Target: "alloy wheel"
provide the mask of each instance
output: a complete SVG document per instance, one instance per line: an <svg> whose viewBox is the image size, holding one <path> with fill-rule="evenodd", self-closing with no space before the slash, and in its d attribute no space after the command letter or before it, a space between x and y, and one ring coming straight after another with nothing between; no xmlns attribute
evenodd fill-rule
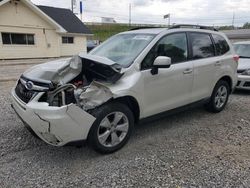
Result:
<svg viewBox="0 0 250 188"><path fill-rule="evenodd" d="M218 107L218 109L222 107L223 107L227 100L228 94L227 88L223 85L220 87L219 87L215 96L215 105L217 109Z"/></svg>
<svg viewBox="0 0 250 188"><path fill-rule="evenodd" d="M123 141L127 134L129 129L129 122L128 118L124 113L120 112L113 112L104 117L99 126L97 134L100 145L101 144L106 147L113 147L117 145Z"/></svg>

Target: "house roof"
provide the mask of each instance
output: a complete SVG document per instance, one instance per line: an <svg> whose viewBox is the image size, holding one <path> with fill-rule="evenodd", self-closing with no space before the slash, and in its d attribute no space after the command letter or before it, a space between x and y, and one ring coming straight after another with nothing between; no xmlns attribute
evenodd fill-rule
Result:
<svg viewBox="0 0 250 188"><path fill-rule="evenodd" d="M23 3L32 10L39 15L39 16L47 21L55 27L57 32L64 33L70 33L88 35L92 35L92 32L74 15L69 9L57 8L45 6L37 6L33 4L30 0L18 0L16 1L20 1ZM10 1L11 0L0 0L0 6L1 6Z"/></svg>
<svg viewBox="0 0 250 188"><path fill-rule="evenodd" d="M71 10L62 8L58 8L45 6L40 6L36 6L47 15L64 28L67 32L71 33L88 34L92 34L92 32L80 21L78 17L73 14Z"/></svg>

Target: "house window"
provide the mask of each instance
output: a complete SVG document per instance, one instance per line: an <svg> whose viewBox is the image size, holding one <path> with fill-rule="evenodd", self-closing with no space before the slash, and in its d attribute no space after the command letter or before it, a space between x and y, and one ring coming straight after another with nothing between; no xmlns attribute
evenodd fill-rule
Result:
<svg viewBox="0 0 250 188"><path fill-rule="evenodd" d="M3 44L10 45L34 45L35 43L34 38L34 34L28 34L12 33L2 33L2 40Z"/></svg>
<svg viewBox="0 0 250 188"><path fill-rule="evenodd" d="M74 38L72 37L62 37L62 43L65 44L73 44L74 42Z"/></svg>

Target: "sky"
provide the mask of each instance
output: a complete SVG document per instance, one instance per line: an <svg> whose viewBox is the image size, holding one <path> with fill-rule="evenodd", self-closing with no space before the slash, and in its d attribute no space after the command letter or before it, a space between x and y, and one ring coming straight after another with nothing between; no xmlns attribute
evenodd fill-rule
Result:
<svg viewBox="0 0 250 188"><path fill-rule="evenodd" d="M246 22L250 22L250 0L82 0L83 4L83 22L101 22L101 17L110 17L114 18L116 22L127 23L129 22L129 4L131 4L131 13L132 23L151 24L168 24L168 19L163 19L163 15L170 14L170 18L171 24L195 24L217 26L228 25L232 25L234 16L234 26L241 26ZM43 5L66 8L71 8L71 0L32 0L32 2L38 5ZM79 0L75 0L77 5L74 12L79 14Z"/></svg>

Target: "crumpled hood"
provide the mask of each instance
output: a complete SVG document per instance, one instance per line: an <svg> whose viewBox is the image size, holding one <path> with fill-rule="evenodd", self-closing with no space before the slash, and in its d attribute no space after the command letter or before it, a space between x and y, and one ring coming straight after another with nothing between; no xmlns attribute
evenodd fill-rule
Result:
<svg viewBox="0 0 250 188"><path fill-rule="evenodd" d="M84 53L80 53L79 55L81 58L86 59L97 62L103 64L110 66L112 66L116 64L115 62L105 57L97 56Z"/></svg>
<svg viewBox="0 0 250 188"><path fill-rule="evenodd" d="M61 71L62 71L69 66L70 58L66 58L68 59L61 59L37 65L32 67L23 73L23 76L30 79L41 80L48 80L53 81L57 80L56 78Z"/></svg>
<svg viewBox="0 0 250 188"><path fill-rule="evenodd" d="M82 53L80 53L79 56L75 56L72 58L61 59L49 62L43 64L37 65L29 69L25 72L24 72L22 76L28 79L35 81L51 81L51 82L64 84L67 83L73 79L81 73L84 68L88 66L90 62L97 65L98 64L102 66L106 67L110 70L109 73L114 73L109 75L104 75L105 78L105 76L112 77L111 80L117 80L122 75L121 72L122 67L111 60L108 59L108 58L91 55ZM100 74L102 74L103 70L99 68ZM73 62L73 65L70 63Z"/></svg>
<svg viewBox="0 0 250 188"><path fill-rule="evenodd" d="M250 58L240 58L238 64L238 70L243 70L250 69Z"/></svg>

